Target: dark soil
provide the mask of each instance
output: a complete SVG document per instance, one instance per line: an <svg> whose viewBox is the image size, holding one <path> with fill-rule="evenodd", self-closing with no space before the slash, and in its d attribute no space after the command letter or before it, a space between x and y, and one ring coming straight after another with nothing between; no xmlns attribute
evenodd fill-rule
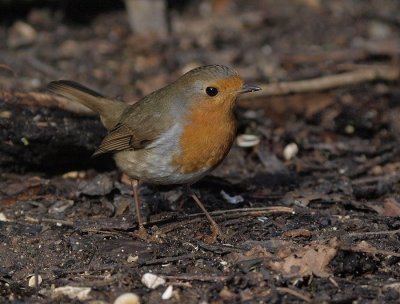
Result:
<svg viewBox="0 0 400 304"><path fill-rule="evenodd" d="M0 303L111 303L122 293L135 292L146 303L398 303L400 299L400 123L400 81L377 81L320 92L240 100L237 115L239 122L238 134L253 134L262 140L254 148L242 148L236 144L220 167L193 187L228 237L213 244L204 242L204 236L210 233L208 222L182 188L160 189L148 184L141 188L146 229L160 241L147 243L134 236L136 226L129 183L110 163L110 159L91 159L92 148L104 135L94 119L59 110L23 105L0 99L1 160L3 165L0 177ZM248 82L260 84L322 77L370 65L398 66L400 56L400 2L396 1L231 1L221 14L201 9L195 1L176 11L171 9L172 34L166 38L132 36L124 10L103 11L83 24L64 17L63 10L31 9L24 21L35 29L37 35L28 43L16 46L10 42L15 24L0 27L0 86L7 92L43 92L47 82L58 79L73 79L107 95L132 102L171 81L193 66L215 63L233 66ZM164 278L166 282L155 289L148 288L141 281L144 274L149 272ZM64 286L89 288L90 293L78 295L59 291ZM14 158L6 164L2 157L9 151L21 152L21 162ZM72 131L81 128L83 141L68 138ZM162 300L161 296L170 284L174 290L169 300ZM240 196L242 201L235 204L224 198L223 192L230 196ZM53 154L36 154L55 146L64 147ZM299 152L286 155L291 147L297 147ZM32 131L42 127L43 137Z"/></svg>

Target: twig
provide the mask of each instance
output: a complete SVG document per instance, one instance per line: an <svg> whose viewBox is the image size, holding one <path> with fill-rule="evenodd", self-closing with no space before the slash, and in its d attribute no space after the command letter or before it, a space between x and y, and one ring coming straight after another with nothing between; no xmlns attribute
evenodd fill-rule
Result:
<svg viewBox="0 0 400 304"><path fill-rule="evenodd" d="M337 288L339 289L340 288L338 284L335 279L331 276L330 276L328 280Z"/></svg>
<svg viewBox="0 0 400 304"><path fill-rule="evenodd" d="M225 281L230 277L226 276L222 276L206 275L179 275L173 276L163 275L159 275L165 279L172 280L182 280L193 281L212 282L218 282Z"/></svg>
<svg viewBox="0 0 400 304"><path fill-rule="evenodd" d="M349 251L356 252L364 253L372 255L378 254L386 256L389 256L400 257L400 253L391 251L382 250L374 248L366 248L354 247L340 246L340 249L343 250Z"/></svg>
<svg viewBox="0 0 400 304"><path fill-rule="evenodd" d="M276 290L281 293L287 293L301 299L302 300L309 303L310 301L311 303L311 295L307 293L298 291L291 288L283 287L277 287Z"/></svg>
<svg viewBox="0 0 400 304"><path fill-rule="evenodd" d="M15 76L15 72L14 71L11 67L5 64L0 64L0 69L4 69L10 71L13 75L14 76Z"/></svg>
<svg viewBox="0 0 400 304"><path fill-rule="evenodd" d="M300 54L288 55L284 56L281 60L284 66L291 65L317 64L329 62L329 63L345 61L358 61L366 58L368 54L365 50L361 49L341 49L337 50L328 52L314 52L306 54Z"/></svg>
<svg viewBox="0 0 400 304"><path fill-rule="evenodd" d="M214 244L213 245L205 243L201 241L198 241L197 244L201 249L212 252L219 255L228 253L233 252L241 252L242 250L238 248L231 246L224 245Z"/></svg>
<svg viewBox="0 0 400 304"><path fill-rule="evenodd" d="M59 224L70 227L74 227L74 223L72 221L60 220L61 219L44 218L36 219L38 218L27 217L25 220L26 222L31 223L39 224L44 223Z"/></svg>
<svg viewBox="0 0 400 304"><path fill-rule="evenodd" d="M372 255L378 254L386 256L389 256L400 257L400 253L390 251L375 249L369 249L371 250L363 249L356 249L354 248L350 251L359 252L370 254L374 254Z"/></svg>
<svg viewBox="0 0 400 304"><path fill-rule="evenodd" d="M89 116L93 116L96 114L94 112L84 106L80 104L59 96L36 92L19 92L1 91L0 89L0 99L8 103L15 103L28 106L37 106L51 108L59 108L76 114Z"/></svg>
<svg viewBox="0 0 400 304"><path fill-rule="evenodd" d="M377 156L368 160L364 163L363 163L356 168L350 171L347 175L349 177L353 178L359 176L363 174L372 168L378 165L381 165L393 159L393 157L397 155L398 151L397 150L393 151L380 155Z"/></svg>
<svg viewBox="0 0 400 304"><path fill-rule="evenodd" d="M387 183L389 182L394 183L398 182L400 179L400 173L398 172L393 172L388 174L376 176L369 176L352 180L352 184L355 185L369 184L373 184L384 181Z"/></svg>
<svg viewBox="0 0 400 304"><path fill-rule="evenodd" d="M73 278L71 281L75 283L82 282L89 285L92 288L99 287L108 286L115 282L120 281L121 281L121 277L122 275L120 273L112 276L104 276L97 279L90 280L91 278L87 276L85 277Z"/></svg>
<svg viewBox="0 0 400 304"><path fill-rule="evenodd" d="M191 254L179 255L181 256L168 257L157 259L148 260L141 262L139 260L138 264L143 265L148 265L165 264L181 260L192 259L196 257L196 255L192 253Z"/></svg>
<svg viewBox="0 0 400 304"><path fill-rule="evenodd" d="M398 80L400 77L400 70L398 67L384 66L372 66L361 69L336 75L331 75L313 79L305 80L284 82L261 85L262 90L250 95L245 98L256 98L269 96L284 95L295 93L302 93L314 91L320 91L367 82L379 80L392 81Z"/></svg>
<svg viewBox="0 0 400 304"><path fill-rule="evenodd" d="M53 77L58 78L60 77L61 73L55 69L50 65L38 59L36 56L32 55L29 55L24 58L26 62L32 66L33 68L42 73Z"/></svg>
<svg viewBox="0 0 400 304"><path fill-rule="evenodd" d="M347 234L347 236L354 237L364 236L379 235L392 235L400 233L400 229L396 229L398 230L375 231L361 232L355 232Z"/></svg>
<svg viewBox="0 0 400 304"><path fill-rule="evenodd" d="M272 207L268 207L246 208L241 208L226 210L220 210L209 212L212 215L222 215L236 213L240 213L245 216L246 215L252 215L255 213L280 213L278 212L287 213L293 213L295 212L293 208L281 206L270 206ZM196 217L200 215L205 215L202 213L195 213L197 214L192 214L187 217Z"/></svg>
<svg viewBox="0 0 400 304"><path fill-rule="evenodd" d="M98 272L109 271L114 270L121 266L117 263L113 263L115 264L103 265L102 265L97 268L90 267L88 268L83 268L67 270L55 270L56 272L62 275L73 274L92 273Z"/></svg>
<svg viewBox="0 0 400 304"><path fill-rule="evenodd" d="M372 40L362 41L358 42L356 47L335 50L331 51L313 52L305 54L284 55L281 60L284 65L297 65L326 63L331 64L337 62L355 62L366 59L370 56L386 56L392 58L398 56L400 53L400 43L394 39L385 40L378 43Z"/></svg>
<svg viewBox="0 0 400 304"><path fill-rule="evenodd" d="M287 213L294 213L294 208L277 206L275 207L245 208L226 210L221 210L210 212L210 214L217 218L220 216L226 220L227 219L237 218L239 216L259 216L264 215L270 213L280 213L278 212ZM188 215L184 218L192 218L184 221L178 218L172 223L168 224L164 227L158 229L157 232L161 234L165 234L176 229L189 226L194 223L196 223L205 219L203 213L197 213L195 214ZM165 222L165 220L157 221L145 223L146 226L156 225L161 222Z"/></svg>

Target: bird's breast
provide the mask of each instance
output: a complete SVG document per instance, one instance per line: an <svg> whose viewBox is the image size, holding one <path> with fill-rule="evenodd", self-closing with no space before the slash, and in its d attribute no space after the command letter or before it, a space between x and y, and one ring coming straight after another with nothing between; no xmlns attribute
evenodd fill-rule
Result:
<svg viewBox="0 0 400 304"><path fill-rule="evenodd" d="M205 104L192 109L187 116L179 141L179 150L174 155L172 159L172 165L176 167L182 173L191 173L199 171L208 170L212 169L222 161L228 153L234 139L236 128L236 124L231 107L221 107L221 105Z"/></svg>

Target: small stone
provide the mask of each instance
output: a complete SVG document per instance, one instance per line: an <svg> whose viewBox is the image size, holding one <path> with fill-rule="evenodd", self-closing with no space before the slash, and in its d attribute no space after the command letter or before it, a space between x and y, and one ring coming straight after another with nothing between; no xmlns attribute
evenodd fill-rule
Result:
<svg viewBox="0 0 400 304"><path fill-rule="evenodd" d="M236 294L231 291L226 287L224 287L220 292L219 294L221 298L222 298L224 302L233 302L236 296Z"/></svg>
<svg viewBox="0 0 400 304"><path fill-rule="evenodd" d="M35 288L41 285L42 281L42 278L39 274L37 277L37 284L38 284L36 287L36 278L33 274L33 276L30 276L28 282L28 286L31 287Z"/></svg>
<svg viewBox="0 0 400 304"><path fill-rule="evenodd" d="M74 40L66 40L59 46L58 53L64 58L71 58L79 56L81 52L81 48L78 42Z"/></svg>
<svg viewBox="0 0 400 304"><path fill-rule="evenodd" d="M17 48L22 46L26 46L31 44L35 41L37 37L37 33L35 29L30 25L26 23L21 21L18 21L14 23L14 24L10 29L7 41L7 45L11 48Z"/></svg>
<svg viewBox="0 0 400 304"><path fill-rule="evenodd" d="M351 125L347 125L345 128L345 133L349 134L353 134L355 131L355 127Z"/></svg>
<svg viewBox="0 0 400 304"><path fill-rule="evenodd" d="M29 145L29 141L26 137L22 137L21 140L21 142L24 144L22 145L28 146Z"/></svg>
<svg viewBox="0 0 400 304"><path fill-rule="evenodd" d="M65 211L74 205L74 201L72 200L62 200L55 202L49 209L49 213L61 213Z"/></svg>
<svg viewBox="0 0 400 304"><path fill-rule="evenodd" d="M283 156L285 160L290 160L298 154L299 149L296 143L291 143L287 145L286 145L283 151Z"/></svg>
<svg viewBox="0 0 400 304"><path fill-rule="evenodd" d="M112 191L113 187L113 183L110 177L104 174L99 174L93 179L88 181L84 181L79 185L79 189L82 194L93 196L100 196L108 194Z"/></svg>
<svg viewBox="0 0 400 304"><path fill-rule="evenodd" d="M113 303L114 304L140 304L140 297L134 293L125 293L117 297Z"/></svg>
<svg viewBox="0 0 400 304"><path fill-rule="evenodd" d="M8 111L1 111L0 114L0 118L4 119L8 119L11 118L12 114L12 112Z"/></svg>
<svg viewBox="0 0 400 304"><path fill-rule="evenodd" d="M31 24L42 27L51 27L52 22L53 18L52 19L51 13L49 9L32 9L29 13L27 19L29 22Z"/></svg>
<svg viewBox="0 0 400 304"><path fill-rule="evenodd" d="M169 285L164 292L161 297L164 300L168 300L172 297L173 293L173 286L171 285Z"/></svg>
<svg viewBox="0 0 400 304"><path fill-rule="evenodd" d="M79 172L77 171L71 171L64 173L62 176L62 178L67 179L77 179L79 175Z"/></svg>
<svg viewBox="0 0 400 304"><path fill-rule="evenodd" d="M2 212L0 212L0 222L4 222L8 221L8 220L4 213Z"/></svg>
<svg viewBox="0 0 400 304"><path fill-rule="evenodd" d="M135 256L129 255L127 259L128 264L129 263L133 263L137 262L139 257L137 256Z"/></svg>
<svg viewBox="0 0 400 304"><path fill-rule="evenodd" d="M145 273L142 277L141 281L146 287L151 289L155 289L160 286L165 284L166 282L167 281L163 278L154 274L150 273Z"/></svg>
<svg viewBox="0 0 400 304"><path fill-rule="evenodd" d="M239 147L247 148L256 146L257 145L260 143L260 139L258 136L250 134L241 134L243 135L239 135L236 139L236 142Z"/></svg>
<svg viewBox="0 0 400 304"><path fill-rule="evenodd" d="M61 296L59 295L64 295L70 298L71 299L77 299L81 301L85 301L91 299L90 295L91 289L90 287L80 287L70 286L66 285L68 286L64 286L56 288L50 291L51 298L55 298Z"/></svg>
<svg viewBox="0 0 400 304"><path fill-rule="evenodd" d="M220 192L222 196L228 203L233 204L238 204L244 202L244 201L243 197L239 195L233 196L231 196L224 191L222 189L221 192Z"/></svg>
<svg viewBox="0 0 400 304"><path fill-rule="evenodd" d="M378 21L370 21L367 27L368 34L371 39L379 40L388 39L393 33L393 31L390 25L386 23Z"/></svg>

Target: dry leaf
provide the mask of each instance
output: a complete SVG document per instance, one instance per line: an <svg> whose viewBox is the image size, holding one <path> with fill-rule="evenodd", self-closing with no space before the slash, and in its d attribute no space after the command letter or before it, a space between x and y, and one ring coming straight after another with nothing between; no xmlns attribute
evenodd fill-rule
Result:
<svg viewBox="0 0 400 304"><path fill-rule="evenodd" d="M367 242L366 241L362 241L356 245L352 248L354 251L361 252L369 253L377 251L377 248L373 246Z"/></svg>
<svg viewBox="0 0 400 304"><path fill-rule="evenodd" d="M274 256L273 255L260 245L256 245L249 250L243 253L237 253L235 252L231 253L226 257L229 262L234 263L238 263L259 258L271 258Z"/></svg>
<svg viewBox="0 0 400 304"><path fill-rule="evenodd" d="M332 239L328 244L319 244L313 243L302 248L294 250L280 261L268 261L267 264L271 269L282 274L287 278L302 277L314 275L318 277L330 277L330 271L328 267L330 262L336 254L337 250L337 243L336 239ZM286 248L282 249L286 251Z"/></svg>
<svg viewBox="0 0 400 304"><path fill-rule="evenodd" d="M384 216L395 217L400 216L400 204L395 198L391 197L386 199L385 198L383 205L383 210L380 214Z"/></svg>
<svg viewBox="0 0 400 304"><path fill-rule="evenodd" d="M310 237L312 236L312 232L306 229L296 229L292 230L286 231L282 234L283 237L288 238L305 237Z"/></svg>

